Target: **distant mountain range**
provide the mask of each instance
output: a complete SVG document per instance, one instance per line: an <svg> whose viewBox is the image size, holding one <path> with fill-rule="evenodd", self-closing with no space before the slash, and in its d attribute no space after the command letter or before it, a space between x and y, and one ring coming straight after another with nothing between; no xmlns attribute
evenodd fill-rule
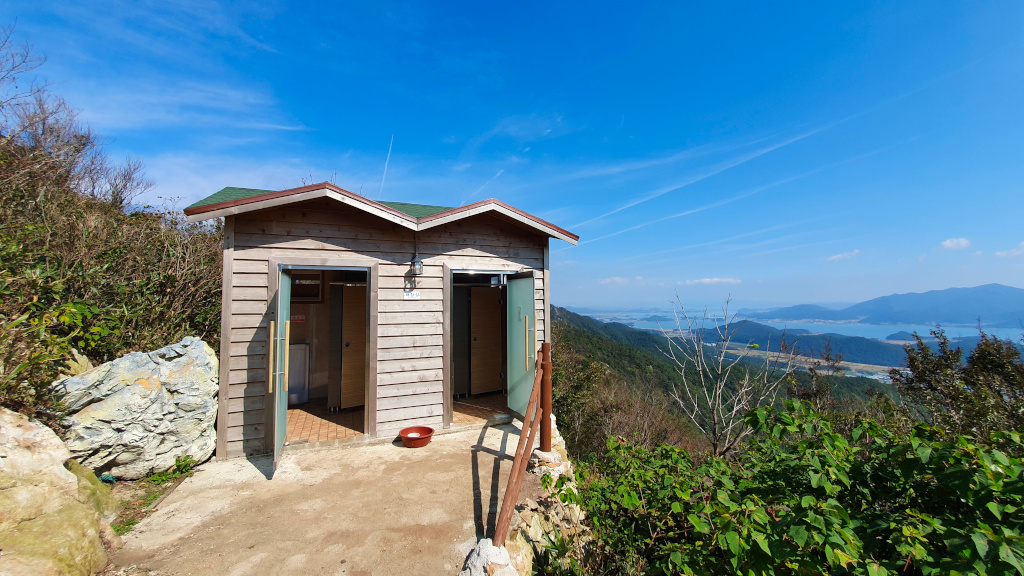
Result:
<svg viewBox="0 0 1024 576"><path fill-rule="evenodd" d="M743 318L759 320L784 321L815 320L819 321L856 322L870 324L915 324L976 325L980 320L982 327L1011 328L1024 326L1024 289L997 284L989 284L970 288L954 288L917 293L898 294L876 298L837 310L815 305L800 305L764 311L742 310L738 314Z"/></svg>
<svg viewBox="0 0 1024 576"><path fill-rule="evenodd" d="M552 305L552 320L562 328L559 332L559 346L564 345L594 361L602 362L619 375L637 377L650 382L669 392L676 386L685 386L676 363L666 356L667 343L664 336L653 331L636 329L621 323L611 322L607 323ZM841 402L864 401L867 390L886 391L891 389L888 383L864 377L851 376L833 380L833 396ZM744 325L744 335L765 341L772 328L747 321ZM799 369L793 375L801 385L810 386L810 376L806 371ZM902 352L902 348L889 344L879 343L885 350L894 349ZM774 331L773 342L780 339L781 333Z"/></svg>
<svg viewBox="0 0 1024 576"><path fill-rule="evenodd" d="M897 367L905 362L905 352L902 346L869 338L831 334L813 334L801 329L785 331L785 340L801 354L809 356L817 356L829 342L834 352L843 354L846 361L859 363ZM656 331L642 330L617 322L604 322L552 305L553 320L566 322L579 328L650 352L663 358L667 345L664 336ZM739 321L731 326L732 342L739 344L757 344L761 350L778 351L784 331L751 321ZM713 328L706 328L706 342L718 341L717 331Z"/></svg>
<svg viewBox="0 0 1024 576"><path fill-rule="evenodd" d="M783 339L803 356L817 357L828 344L834 353L842 354L845 361L879 366L898 367L905 365L906 353L902 342L913 341L913 335L906 332L898 332L889 336L888 340L903 341L899 344L865 337L843 335L834 333L813 333L804 329L789 329L783 330L748 320L739 320L731 325L732 342L739 344L757 344L761 350L777 351ZM552 316L554 321L561 321L580 329L648 352L662 359L667 346L665 336L655 330L643 330L618 322L605 322L552 305ZM963 348L966 354L978 343L979 336L950 339L953 345ZM708 343L718 341L716 328L706 328L705 338ZM936 344L930 335L922 334L926 342L934 348ZM1017 342L1018 348L1024 351L1024 346Z"/></svg>

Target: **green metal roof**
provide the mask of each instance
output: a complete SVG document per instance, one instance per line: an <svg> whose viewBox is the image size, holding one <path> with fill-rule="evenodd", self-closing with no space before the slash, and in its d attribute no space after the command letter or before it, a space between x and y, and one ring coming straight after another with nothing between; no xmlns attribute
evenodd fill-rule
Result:
<svg viewBox="0 0 1024 576"><path fill-rule="evenodd" d="M226 187L221 190L188 206L189 209L225 202L238 200L275 192L271 190L231 187ZM381 204L415 218L422 218L452 209L448 207L416 204L400 202L378 202Z"/></svg>
<svg viewBox="0 0 1024 576"><path fill-rule="evenodd" d="M380 201L378 203L413 217L420 218L431 216L438 213L447 211L453 209L448 207L425 205L397 202L392 202Z"/></svg>
<svg viewBox="0 0 1024 576"><path fill-rule="evenodd" d="M273 192L275 191L267 190L233 187L225 187L219 191L190 205L186 208L196 208L217 203L238 200Z"/></svg>

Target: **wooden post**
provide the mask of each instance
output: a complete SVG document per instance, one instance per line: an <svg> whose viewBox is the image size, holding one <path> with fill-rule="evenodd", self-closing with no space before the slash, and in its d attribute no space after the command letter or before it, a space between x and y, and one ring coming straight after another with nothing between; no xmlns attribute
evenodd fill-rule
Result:
<svg viewBox="0 0 1024 576"><path fill-rule="evenodd" d="M541 382L540 404L541 412L540 437L540 450L544 452L548 452L552 451L551 436L552 392L552 380L551 382L552 368L550 345L549 341L542 344L542 363L541 365L543 374Z"/></svg>

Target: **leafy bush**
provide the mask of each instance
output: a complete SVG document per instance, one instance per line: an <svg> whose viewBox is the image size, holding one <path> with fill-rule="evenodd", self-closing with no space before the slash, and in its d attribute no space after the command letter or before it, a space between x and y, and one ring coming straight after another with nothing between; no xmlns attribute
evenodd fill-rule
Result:
<svg viewBox="0 0 1024 576"><path fill-rule="evenodd" d="M129 352L159 348L189 335L202 337L216 346L219 335L221 231L218 225L188 224L180 213L132 204L133 199L153 185L143 175L141 162L132 158L115 165L103 150L102 139L78 122L75 110L62 99L22 78L42 62L27 48L11 44L12 29L0 30L0 405L51 421L59 409L47 395L48 384L63 370L75 347L93 362L108 361Z"/></svg>
<svg viewBox="0 0 1024 576"><path fill-rule="evenodd" d="M151 484L159 486L190 475L194 467L197 463L191 456L177 457L174 467L167 471L154 473L146 478L145 481Z"/></svg>
<svg viewBox="0 0 1024 576"><path fill-rule="evenodd" d="M14 318L0 317L0 405L16 411L33 414L49 425L53 426L61 407L57 401L49 395L45 387L35 384L41 382L49 382L53 374L61 369L68 348L67 339L51 335L46 328L48 316L30 318L28 313Z"/></svg>
<svg viewBox="0 0 1024 576"><path fill-rule="evenodd" d="M1021 534L1024 500L1024 446L1018 433L998 434L987 448L926 425L916 425L906 437L892 434L871 420L860 420L847 435L834 431L830 422L808 404L789 401L781 411L763 407L747 416L756 433L747 450L733 460L712 456L696 463L687 452L665 445L652 450L609 439L607 461L580 466L578 491L562 487L561 498L579 503L587 513L595 538L585 558L586 574L838 574L849 575L920 574L1024 574L1024 542Z"/></svg>
<svg viewBox="0 0 1024 576"><path fill-rule="evenodd" d="M1020 410L1024 402L1024 362L1016 345L982 333L981 338L965 362L962 348L953 348L942 330L931 332L936 339L938 351L934 350L916 334L916 347L906 347L907 359L907 370L892 370L889 377L920 419L942 427L953 432L981 439L987 438L992 431L1005 430L1024 431L1024 413Z"/></svg>
<svg viewBox="0 0 1024 576"><path fill-rule="evenodd" d="M663 375L656 366L626 359L624 367L613 369L603 362L595 361L577 352L577 348L586 348L579 339L579 330L562 321L554 321L553 325L552 374L553 410L557 416L560 433L566 441L568 451L575 459L599 456L604 450L604 440L609 436L620 436L631 442L650 447L663 443L704 447L686 420L663 391ZM590 341L601 341L614 347L630 348L596 335Z"/></svg>

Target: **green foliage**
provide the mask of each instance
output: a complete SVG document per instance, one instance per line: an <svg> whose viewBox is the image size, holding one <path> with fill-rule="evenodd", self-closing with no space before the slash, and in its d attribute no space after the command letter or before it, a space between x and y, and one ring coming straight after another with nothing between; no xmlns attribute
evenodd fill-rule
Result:
<svg viewBox="0 0 1024 576"><path fill-rule="evenodd" d="M155 473L145 478L145 482L159 486L190 475L192 470L197 463L191 456L177 457L174 467L167 471Z"/></svg>
<svg viewBox="0 0 1024 576"><path fill-rule="evenodd" d="M57 401L49 395L46 388L35 383L49 382L51 376L61 369L68 350L67 338L53 335L46 328L52 321L52 315L44 314L33 317L26 312L14 318L0 316L0 405L16 411L35 415L52 426L61 407ZM0 278L0 291L4 287Z"/></svg>
<svg viewBox="0 0 1024 576"><path fill-rule="evenodd" d="M561 343L564 327L556 323L554 328L556 343L553 347L552 358L552 408L557 416L561 434L566 441L568 451L575 455L585 454L593 451L593 437L599 427L600 415L597 400L603 386L607 385L608 379L607 371L604 365L587 359Z"/></svg>
<svg viewBox="0 0 1024 576"><path fill-rule="evenodd" d="M578 491L561 486L561 497L584 507L596 540L578 574L830 574L856 575L915 574L1024 574L1024 542L1021 530L1024 519L1023 445L1017 433L996 435L993 447L982 447L965 438L925 425L917 425L905 436L893 434L870 420L861 420L845 435L834 430L830 421L806 404L789 401L781 411L763 407L747 416L756 434L747 451L734 460L711 456L696 462L687 452L667 446L648 449L610 439L606 461L580 466Z"/></svg>
<svg viewBox="0 0 1024 576"><path fill-rule="evenodd" d="M610 435L621 436L631 442L651 447L662 442L681 444L695 438L690 426L664 392L666 381L678 375L659 359L625 344L620 344L598 334L588 333L566 322L556 320L552 325L553 337L552 356L553 372L552 376L553 406L561 433L566 442L569 453L575 458L598 457L604 452L604 440ZM611 368L612 362L619 368Z"/></svg>
<svg viewBox="0 0 1024 576"><path fill-rule="evenodd" d="M977 439L986 439L992 431L1006 430L1024 431L1024 413L1020 409L1024 402L1024 363L1016 346L1012 343L983 334L965 363L962 348L953 348L942 330L932 332L938 344L935 351L917 335L916 347L907 346L907 370L892 370L889 377L920 418L955 433L967 435Z"/></svg>
<svg viewBox="0 0 1024 576"><path fill-rule="evenodd" d="M129 532L144 518L152 511L151 506L172 487L171 483L176 480L190 476L197 462L189 456L177 458L174 467L167 471L152 474L138 482L123 482L118 484L117 489L128 490L133 496L120 500L121 508L116 521L110 525L118 535L123 535Z"/></svg>
<svg viewBox="0 0 1024 576"><path fill-rule="evenodd" d="M143 177L141 162L130 159L120 166L112 164L102 148L102 140L76 121L76 113L64 100L37 87L19 93L19 76L30 71L40 61L9 42L10 30L0 31L0 405L53 422L60 408L47 397L47 387L63 371L73 346L94 362L108 361L131 351L157 349L191 334L216 344L219 335L221 230L218 225L188 224L179 212L132 205L130 200L153 185Z"/></svg>
<svg viewBox="0 0 1024 576"><path fill-rule="evenodd" d="M669 347L664 336L650 331L640 330L618 323L604 323L553 305L552 310L554 321L563 327L562 342L589 360L603 364L624 379L647 380L666 393L670 392L673 386L684 386L683 379L676 365L665 355ZM842 409L859 410L875 391L889 392L889 386L874 379L836 374L828 378L830 385L829 394ZM791 374L797 386L806 388L813 386L811 374L807 371L797 369ZM738 325L736 342L747 342L748 333L754 323L747 322ZM777 351L782 332L776 331L771 334L771 349ZM823 338L818 349L804 348L804 353L821 355L814 350L822 350L831 340ZM768 350L767 340L757 349ZM901 364L901 356L893 365Z"/></svg>
<svg viewBox="0 0 1024 576"><path fill-rule="evenodd" d="M122 536L131 531L140 520L140 518L131 518L121 521L116 521L110 525L117 535Z"/></svg>
<svg viewBox="0 0 1024 576"><path fill-rule="evenodd" d="M671 390L673 384L682 386L683 380L666 354L668 346L663 335L637 330L621 324L604 324L596 320L570 312L562 308L552 307L554 321L561 326L560 343L569 347L589 360L603 364L611 371L624 378L642 377L653 380L656 385L665 391Z"/></svg>

